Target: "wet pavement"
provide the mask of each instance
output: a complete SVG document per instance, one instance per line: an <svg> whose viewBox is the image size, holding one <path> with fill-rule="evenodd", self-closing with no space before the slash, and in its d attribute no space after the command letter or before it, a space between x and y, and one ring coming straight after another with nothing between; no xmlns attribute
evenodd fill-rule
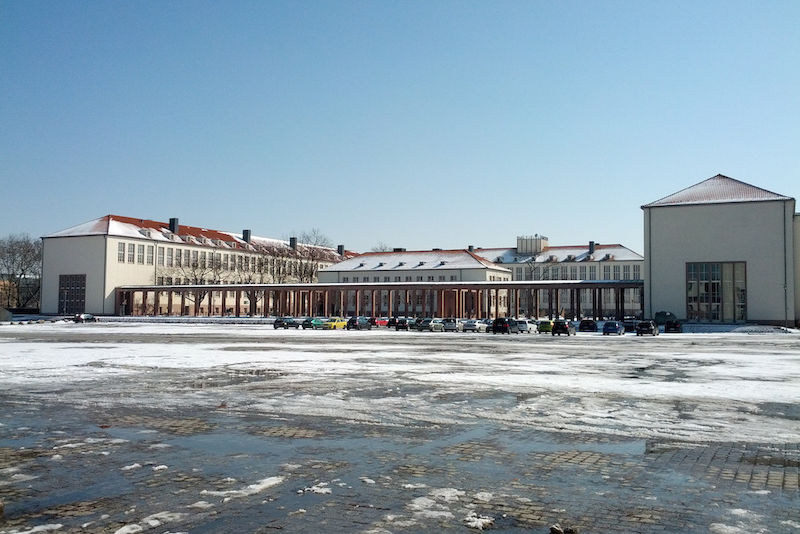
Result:
<svg viewBox="0 0 800 534"><path fill-rule="evenodd" d="M492 416L503 406L524 404L542 391L520 392L497 387L464 390L406 378L404 373L350 372L346 379L313 379L287 365L160 367L155 360L126 367L98 360L73 377L35 382L9 379L13 372L0 372L0 499L4 504L0 533L43 532L120 533L151 532L359 532L392 533L440 531L548 532L554 523L583 532L800 532L799 444L764 440L710 441L613 432L542 429L532 422ZM326 336L324 350L346 351L354 339L375 344L401 342L435 360L440 338L374 333L353 338ZM77 330L22 336L34 353L55 342L88 347L109 342L106 331ZM323 404L322 392L340 397L357 396L372 407L370 418L328 405L300 410L290 399L309 396ZM269 337L272 344L319 344L311 332ZM414 398L420 395L436 406L386 404L388 399ZM134 334L129 343L164 344L163 335ZM772 416L797 422L785 403L776 403ZM243 335L237 342L225 339L227 350L255 341ZM215 345L220 339L212 336L179 342ZM448 352L460 341L456 334L446 340ZM120 333L112 343L124 343L125 333ZM507 337L490 343L511 343Z"/></svg>

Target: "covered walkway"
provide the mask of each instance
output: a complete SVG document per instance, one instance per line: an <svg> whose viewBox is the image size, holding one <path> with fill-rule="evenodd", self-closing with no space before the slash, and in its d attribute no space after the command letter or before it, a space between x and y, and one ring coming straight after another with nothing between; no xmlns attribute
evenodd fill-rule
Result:
<svg viewBox="0 0 800 534"><path fill-rule="evenodd" d="M510 316L585 318L621 318L627 315L642 316L644 308L643 282L639 280L625 281L609 280L595 281L575 280L553 281L359 283L249 284L143 286L121 286L116 289L116 315L234 316L281 315L304 316L364 315L377 316L428 316L474 318ZM625 301L632 291L638 298L638 309L625 309Z"/></svg>

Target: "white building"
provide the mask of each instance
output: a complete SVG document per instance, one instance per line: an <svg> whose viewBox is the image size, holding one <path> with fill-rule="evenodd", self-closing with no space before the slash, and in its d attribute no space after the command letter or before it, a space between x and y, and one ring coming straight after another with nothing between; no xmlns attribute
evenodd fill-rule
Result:
<svg viewBox="0 0 800 534"><path fill-rule="evenodd" d="M178 218L170 219L170 223L108 215L43 237L41 312L50 314L87 312L97 314L113 314L115 310L115 287L129 285L154 285L315 282L318 269L340 261L345 254L344 248L334 249L299 243L294 237L288 241L253 236L249 230L237 234L178 224ZM153 313L225 313L219 299L194 310L149 310Z"/></svg>
<svg viewBox="0 0 800 534"><path fill-rule="evenodd" d="M800 266L796 252L800 250L800 215L795 214L795 200L722 175L718 175L644 206L645 284L646 314L651 316L659 311L670 311L680 318L693 321L735 323L744 321L787 325L795 325L800 307L800 295L796 289L800 283Z"/></svg>
<svg viewBox="0 0 800 534"><path fill-rule="evenodd" d="M512 280L512 273L508 268L495 264L468 250L445 250L411 251L397 249L392 252L381 252L365 253L320 270L319 283L363 284L368 283L413 283L508 281ZM458 306L453 302L439 302L437 293L420 291L414 295L406 314L415 315L436 310L450 310L450 315L455 314L455 310L462 307L475 313L479 310L496 310L505 311L507 303L504 294L483 297L494 299L489 302L466 302ZM385 315L393 314L394 310L389 309L389 300L386 294L381 294L382 301L376 304L376 310ZM345 312L352 313L356 308L355 303L356 293L349 292ZM367 309L360 305L358 309Z"/></svg>
<svg viewBox="0 0 800 534"><path fill-rule="evenodd" d="M551 246L547 237L538 235L531 236L517 236L517 247L509 248L476 248L473 252L487 260L510 269L513 275L513 280L537 281L542 280L642 280L643 256L619 244L598 244L592 241L585 245ZM630 290L623 292L624 300L621 304L622 309L637 313L641 308L641 296L639 291ZM612 315L611 310L617 310L616 294L610 290L603 294L600 316ZM586 291L581 297L580 310L587 310L591 302L591 295ZM574 312L565 306L564 313L569 317L577 318L578 313ZM562 290L559 302L569 302L566 290ZM522 302L523 310L530 310L533 306L526 302Z"/></svg>

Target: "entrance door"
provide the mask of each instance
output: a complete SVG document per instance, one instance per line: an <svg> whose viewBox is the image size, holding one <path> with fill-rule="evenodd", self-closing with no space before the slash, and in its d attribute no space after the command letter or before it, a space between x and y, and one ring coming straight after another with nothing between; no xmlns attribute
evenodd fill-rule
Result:
<svg viewBox="0 0 800 534"><path fill-rule="evenodd" d="M75 274L71 275L59 275L59 290L58 294L59 298L58 305L58 314L70 314L85 313L85 307L86 279L86 274Z"/></svg>

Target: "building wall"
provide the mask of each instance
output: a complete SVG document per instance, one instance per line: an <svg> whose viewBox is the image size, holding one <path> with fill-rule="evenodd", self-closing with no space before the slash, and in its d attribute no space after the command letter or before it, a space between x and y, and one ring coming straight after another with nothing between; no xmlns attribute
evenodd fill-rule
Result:
<svg viewBox="0 0 800 534"><path fill-rule="evenodd" d="M59 275L65 275L86 274L86 282L85 311L89 313L103 313L103 307L105 291L105 236L80 236L82 237L48 238L43 239L43 256L41 298L41 312L47 314L56 314L59 310Z"/></svg>
<svg viewBox="0 0 800 534"><path fill-rule="evenodd" d="M156 251L154 242L147 239L137 239L108 236L108 247L105 259L106 281L103 303L103 311L96 313L115 314L115 288L124 285L146 285L155 283L156 263ZM125 262L118 261L118 246L121 242L125 247ZM133 262L129 261L128 246L134 245L134 253ZM139 264L138 246L144 246L144 256ZM149 247L153 247L152 258L149 254Z"/></svg>
<svg viewBox="0 0 800 534"><path fill-rule="evenodd" d="M413 269L386 271L382 270L362 271L355 270L347 271L320 271L319 276L319 283L352 283L375 282L374 278L378 277L378 282L404 282L409 281L413 282L444 281L478 281L511 280L512 276L510 272L483 268L473 269L435 269L421 270ZM397 276L401 280L396 280ZM389 280L385 280L388 276Z"/></svg>
<svg viewBox="0 0 800 534"><path fill-rule="evenodd" d="M794 274L794 286L795 302L794 306L795 314L795 325L797 325L800 320L800 214L795 214L793 218L794 254L793 268Z"/></svg>
<svg viewBox="0 0 800 534"><path fill-rule="evenodd" d="M645 266L645 315L652 317L656 311L669 311L681 318L686 318L686 263L691 262L746 262L747 310L747 321L782 323L795 321L794 269L794 200L644 208Z"/></svg>

